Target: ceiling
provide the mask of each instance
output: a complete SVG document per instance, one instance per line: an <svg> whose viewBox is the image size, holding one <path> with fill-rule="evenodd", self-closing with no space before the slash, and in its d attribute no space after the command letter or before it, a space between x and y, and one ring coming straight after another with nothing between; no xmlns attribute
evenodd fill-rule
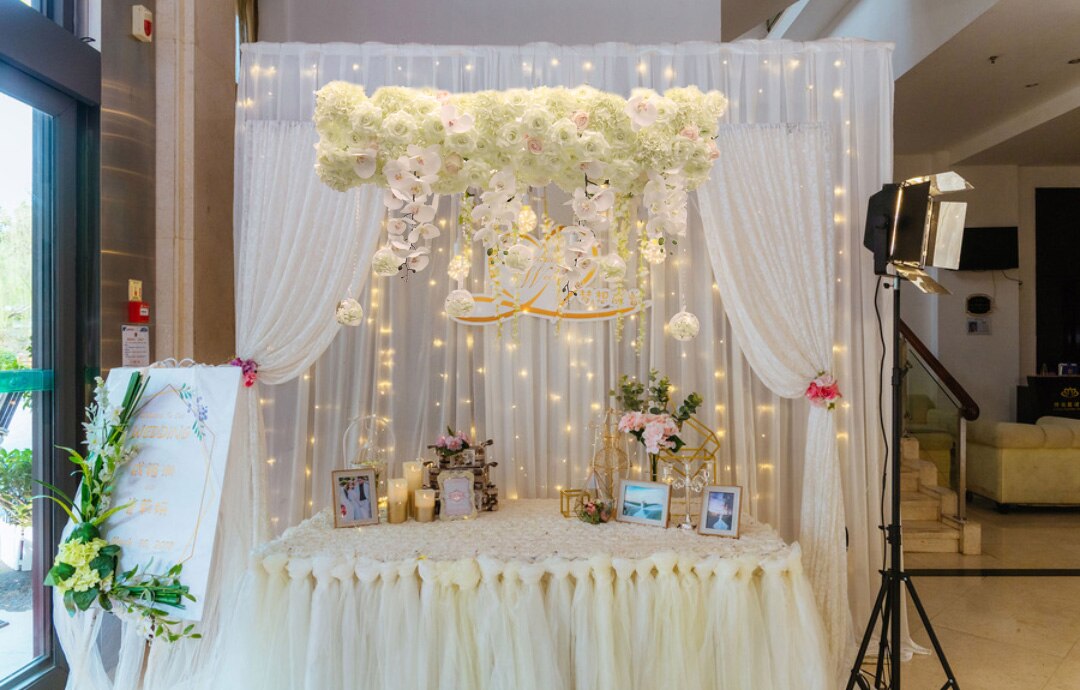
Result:
<svg viewBox="0 0 1080 690"><path fill-rule="evenodd" d="M724 0L720 3L721 9L721 40L725 42L733 41L749 31L771 19L792 4L794 0Z"/></svg>
<svg viewBox="0 0 1080 690"><path fill-rule="evenodd" d="M949 151L954 163L992 163L1030 165L1080 165L1080 64L1067 64L1070 59L1080 58L1080 0L1001 0L897 80L895 94L895 147L897 155ZM993 65L988 58L998 56Z"/></svg>

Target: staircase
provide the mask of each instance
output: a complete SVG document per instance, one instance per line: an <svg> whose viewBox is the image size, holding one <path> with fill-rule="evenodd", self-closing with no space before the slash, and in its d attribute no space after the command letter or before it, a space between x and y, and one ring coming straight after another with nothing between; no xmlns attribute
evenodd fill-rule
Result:
<svg viewBox="0 0 1080 690"><path fill-rule="evenodd" d="M920 457L919 441L912 437L905 437L902 442L901 485L901 518L903 534L903 548L905 553L961 553L967 555L981 554L981 526L971 521L961 521L955 517L958 513L958 497L955 491L938 485L938 471L935 464Z"/></svg>

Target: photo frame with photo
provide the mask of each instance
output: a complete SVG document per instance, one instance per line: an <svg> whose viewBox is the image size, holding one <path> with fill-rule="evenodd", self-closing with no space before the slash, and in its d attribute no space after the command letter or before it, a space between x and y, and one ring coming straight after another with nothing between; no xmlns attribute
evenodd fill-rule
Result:
<svg viewBox="0 0 1080 690"><path fill-rule="evenodd" d="M741 506L741 486L718 486L707 486L703 489L701 509L698 526L698 532L703 535L712 535L739 538Z"/></svg>
<svg viewBox="0 0 1080 690"><path fill-rule="evenodd" d="M667 528L669 519L671 486L666 483L621 479L619 483L616 511L616 521Z"/></svg>
<svg viewBox="0 0 1080 690"><path fill-rule="evenodd" d="M336 470L331 473L332 493L332 503L335 528L354 527L379 523L378 494L376 472L375 468L357 468L345 470Z"/></svg>
<svg viewBox="0 0 1080 690"><path fill-rule="evenodd" d="M475 478L472 470L451 470L438 473L439 501L439 520L451 520L469 519L477 517L477 511L474 484Z"/></svg>

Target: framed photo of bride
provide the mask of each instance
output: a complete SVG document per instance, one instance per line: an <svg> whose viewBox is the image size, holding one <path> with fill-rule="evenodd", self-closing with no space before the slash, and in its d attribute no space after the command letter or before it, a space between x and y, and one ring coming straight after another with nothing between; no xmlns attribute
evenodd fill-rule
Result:
<svg viewBox="0 0 1080 690"><path fill-rule="evenodd" d="M741 505L741 487L735 486L708 486L704 488L698 530L700 534L739 538Z"/></svg>
<svg viewBox="0 0 1080 690"><path fill-rule="evenodd" d="M379 518L376 473L374 468L365 468L332 471L332 478L334 521L335 528L354 527L365 525L378 524Z"/></svg>

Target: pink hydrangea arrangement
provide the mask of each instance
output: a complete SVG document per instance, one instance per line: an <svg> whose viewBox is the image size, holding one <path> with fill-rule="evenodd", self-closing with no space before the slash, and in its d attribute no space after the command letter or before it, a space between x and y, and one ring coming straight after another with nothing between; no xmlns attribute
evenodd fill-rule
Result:
<svg viewBox="0 0 1080 690"><path fill-rule="evenodd" d="M673 417L665 412L655 414L643 412L632 411L626 413L621 417L618 427L621 432L635 434L649 454L658 454L662 449L667 450L675 449L676 445L675 439L680 430Z"/></svg>
<svg viewBox="0 0 1080 690"><path fill-rule="evenodd" d="M813 405L833 410L841 396L838 384L834 376L825 372L819 372L817 377L809 385L806 391L805 396Z"/></svg>
<svg viewBox="0 0 1080 690"><path fill-rule="evenodd" d="M619 422L619 430L632 435L643 445L650 458L650 478L655 482L657 475L657 457L663 450L677 453L685 444L679 435L682 424L694 414L704 401L698 393L690 393L679 406L672 411L673 404L670 397L673 386L667 376L661 376L657 370L650 370L647 383L624 375L620 379L618 388L610 392L624 413Z"/></svg>

